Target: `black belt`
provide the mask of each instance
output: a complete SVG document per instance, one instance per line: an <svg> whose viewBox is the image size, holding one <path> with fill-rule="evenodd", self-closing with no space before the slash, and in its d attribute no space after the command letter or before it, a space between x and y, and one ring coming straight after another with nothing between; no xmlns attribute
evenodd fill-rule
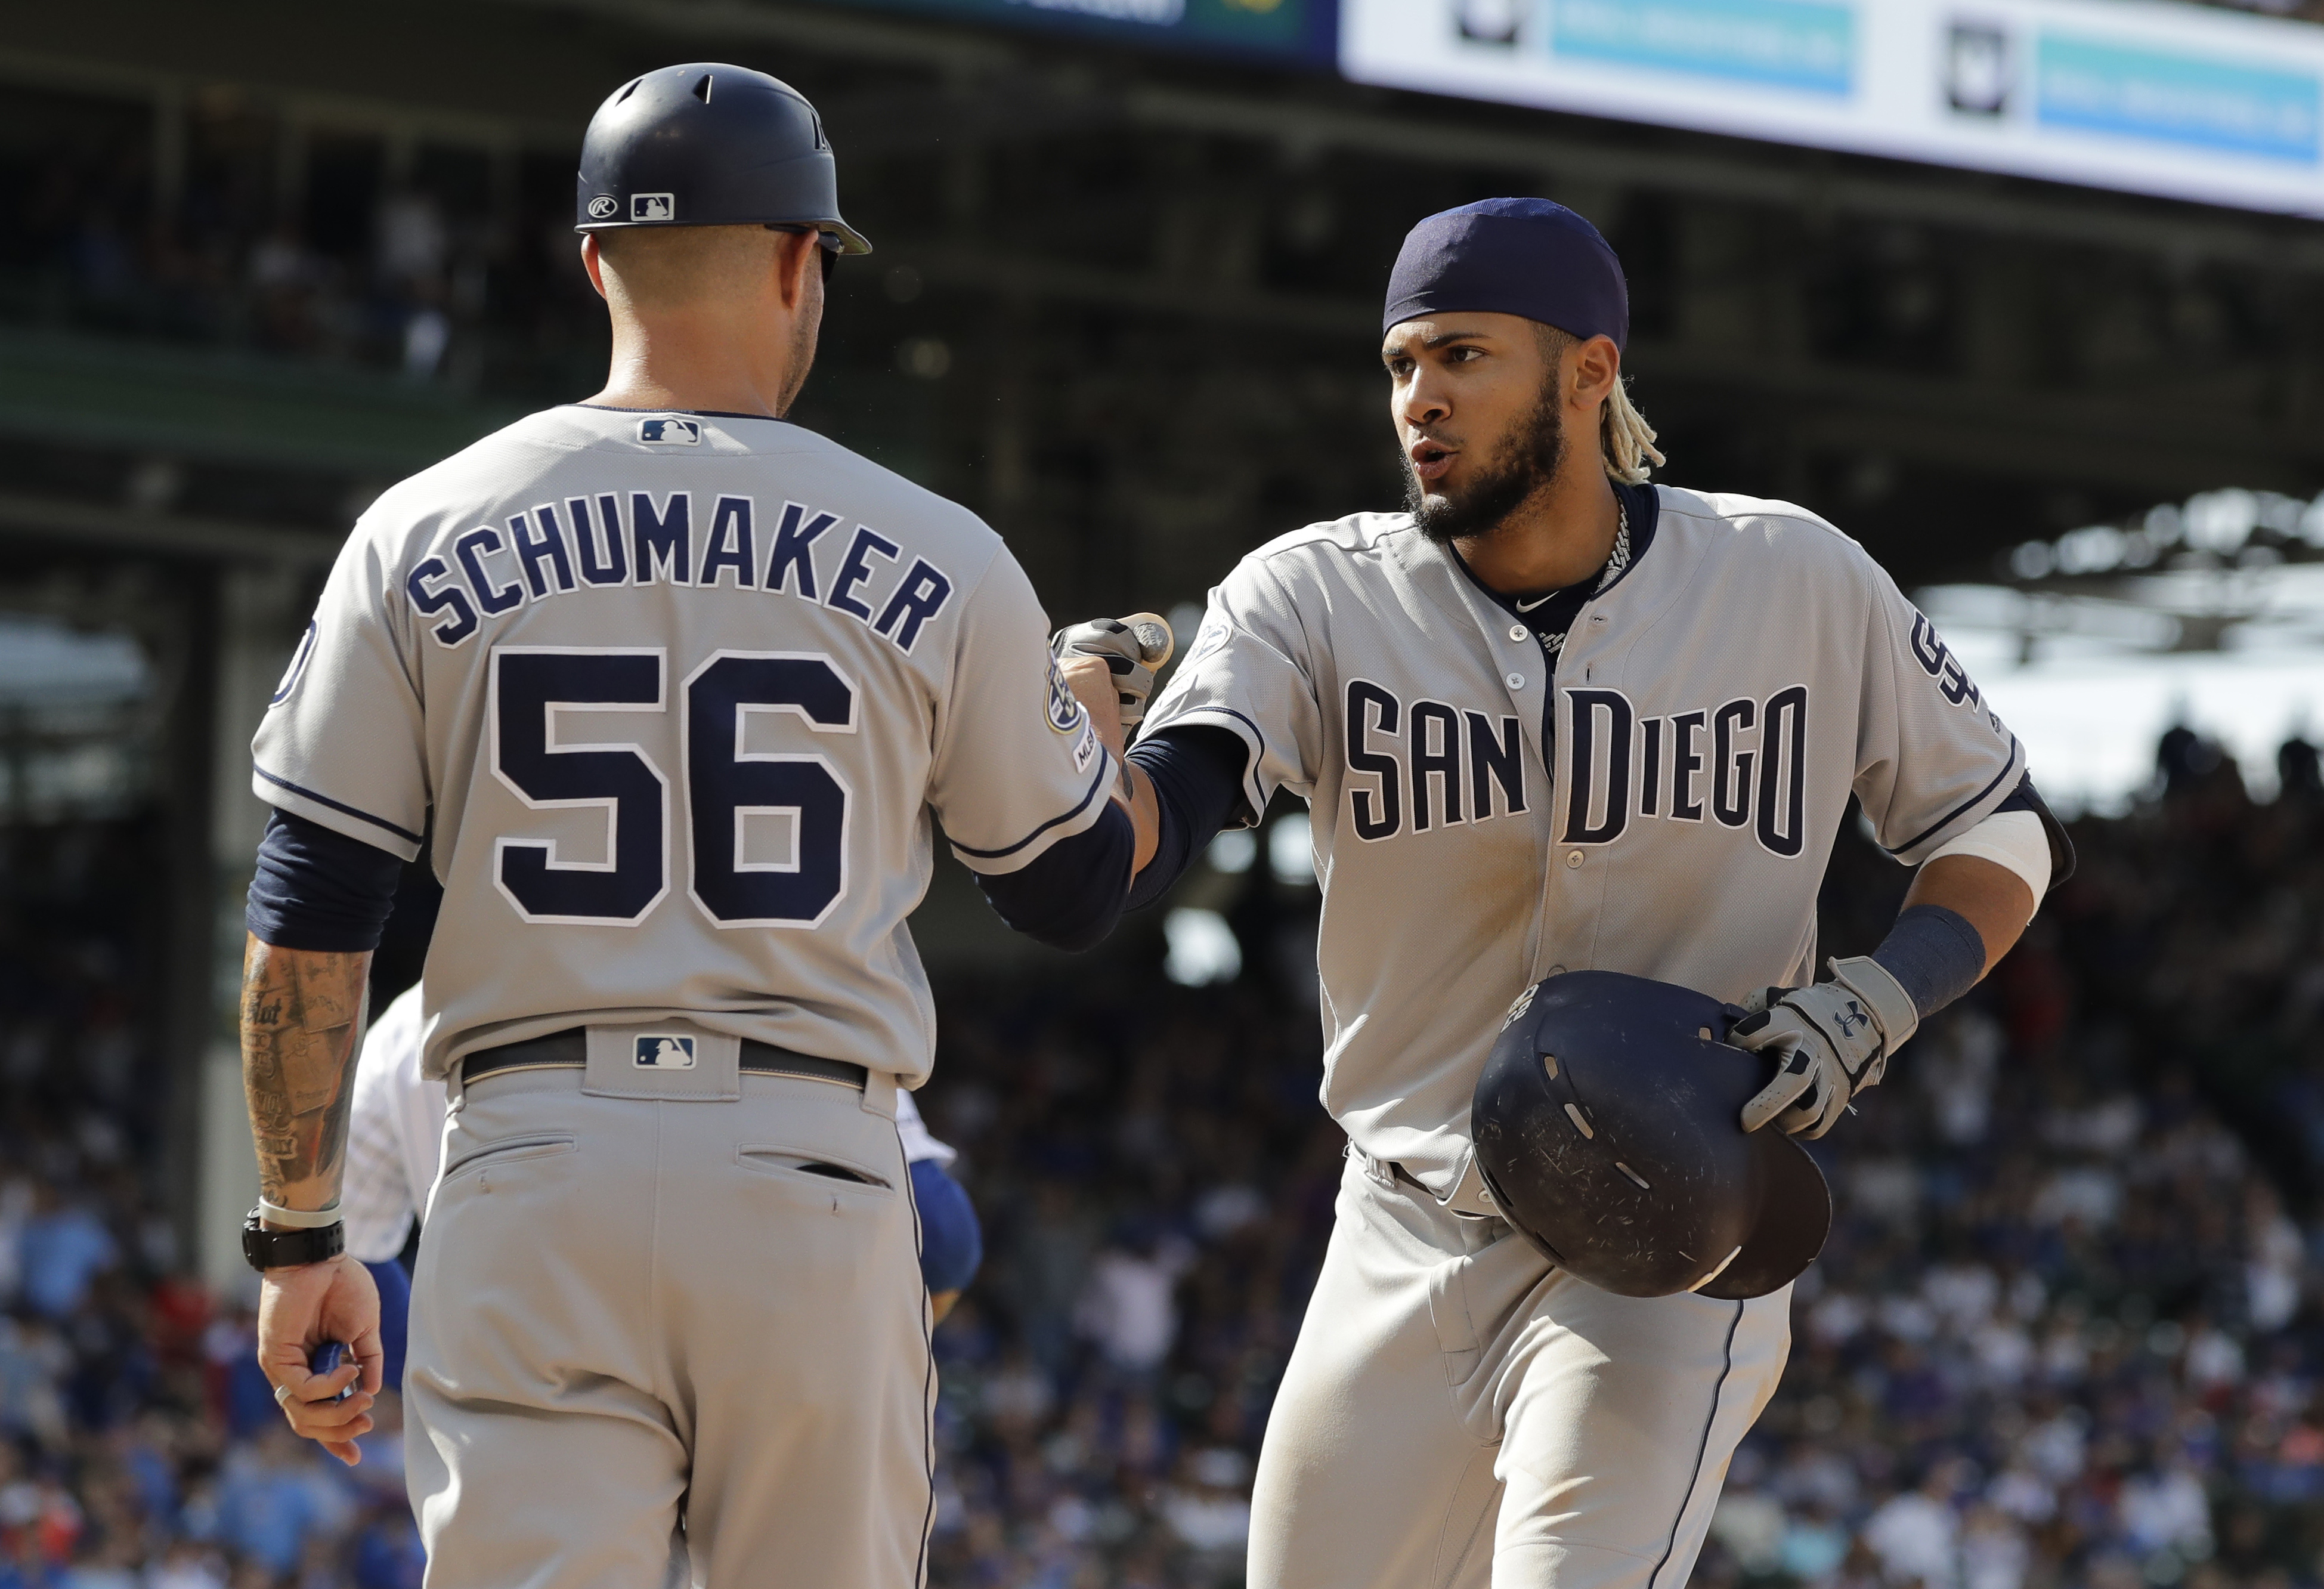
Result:
<svg viewBox="0 0 2324 1589"><path fill-rule="evenodd" d="M586 1067L586 1031L576 1027L540 1037L472 1052L461 1060L464 1086L497 1072L519 1068ZM750 1073L796 1076L844 1084L861 1091L867 1087L869 1072L862 1065L801 1054L752 1039L741 1039L740 1070Z"/></svg>

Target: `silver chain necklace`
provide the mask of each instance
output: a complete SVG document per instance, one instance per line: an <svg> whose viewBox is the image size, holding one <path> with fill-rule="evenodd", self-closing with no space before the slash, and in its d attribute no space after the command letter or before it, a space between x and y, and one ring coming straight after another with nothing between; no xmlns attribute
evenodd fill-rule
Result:
<svg viewBox="0 0 2324 1589"><path fill-rule="evenodd" d="M1602 594L1625 570L1630 559L1630 540L1627 508L1618 496L1618 533L1609 559L1591 594ZM1567 638L1567 632L1539 636L1545 654L1553 658L1560 653Z"/></svg>

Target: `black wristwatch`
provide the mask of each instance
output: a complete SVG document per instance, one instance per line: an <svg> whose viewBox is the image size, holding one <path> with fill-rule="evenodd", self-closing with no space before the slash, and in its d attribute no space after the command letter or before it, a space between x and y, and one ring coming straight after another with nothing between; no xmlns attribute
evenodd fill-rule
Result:
<svg viewBox="0 0 2324 1589"><path fill-rule="evenodd" d="M262 1271L272 1269L304 1265L326 1261L341 1253L345 1247L345 1227L340 1221L316 1229L269 1230L263 1228L260 1211L255 1207L247 1215L241 1235L244 1257L253 1269Z"/></svg>

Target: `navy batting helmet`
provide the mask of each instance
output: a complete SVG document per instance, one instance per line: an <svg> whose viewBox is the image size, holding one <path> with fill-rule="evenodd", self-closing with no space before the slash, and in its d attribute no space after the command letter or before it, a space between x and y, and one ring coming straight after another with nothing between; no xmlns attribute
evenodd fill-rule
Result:
<svg viewBox="0 0 2324 1589"><path fill-rule="evenodd" d="M821 119L808 100L786 84L760 71L725 64L700 63L661 68L623 85L599 107L585 134L576 184L576 231L588 232L635 226L749 225L815 229L825 247L849 255L870 254L872 245L840 218L835 161Z"/></svg>
<svg viewBox="0 0 2324 1589"><path fill-rule="evenodd" d="M1649 1297L1691 1292L1733 1300L1767 1294L1796 1277L1820 1252L1831 1224L1831 1197L1819 1169L1802 1146L1773 1127L1746 1134L1738 1122L1743 1105L1771 1078L1775 1060L1724 1043L1742 1011L1683 987L1610 972L1584 970L1545 979L1514 1006L1473 1094L1471 1129L1480 1172L1502 1216L1552 1261L1589 1283L1618 1295Z"/></svg>

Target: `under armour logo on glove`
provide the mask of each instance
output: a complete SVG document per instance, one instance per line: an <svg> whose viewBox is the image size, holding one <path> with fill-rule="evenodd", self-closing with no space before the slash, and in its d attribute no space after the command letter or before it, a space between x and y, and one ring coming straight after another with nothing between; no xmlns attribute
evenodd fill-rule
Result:
<svg viewBox="0 0 2324 1589"><path fill-rule="evenodd" d="M1175 637L1166 619L1151 614L1138 614L1125 619L1100 619L1072 625L1059 631L1051 642L1055 656L1090 655L1103 658L1113 679L1121 725L1126 731L1141 721L1159 669L1167 663L1175 647Z"/></svg>
<svg viewBox="0 0 2324 1589"><path fill-rule="evenodd" d="M1821 1138L1846 1112L1853 1097L1881 1081L1888 1056L1917 1030L1918 1013L1910 996L1886 968L1868 957L1830 961L1833 979L1798 990L1766 989L1749 1002L1750 1013L1731 1029L1729 1040L1748 1050L1776 1053L1780 1060L1776 1076L1745 1105L1740 1120L1745 1132L1756 1131L1774 1121L1788 1134Z"/></svg>

